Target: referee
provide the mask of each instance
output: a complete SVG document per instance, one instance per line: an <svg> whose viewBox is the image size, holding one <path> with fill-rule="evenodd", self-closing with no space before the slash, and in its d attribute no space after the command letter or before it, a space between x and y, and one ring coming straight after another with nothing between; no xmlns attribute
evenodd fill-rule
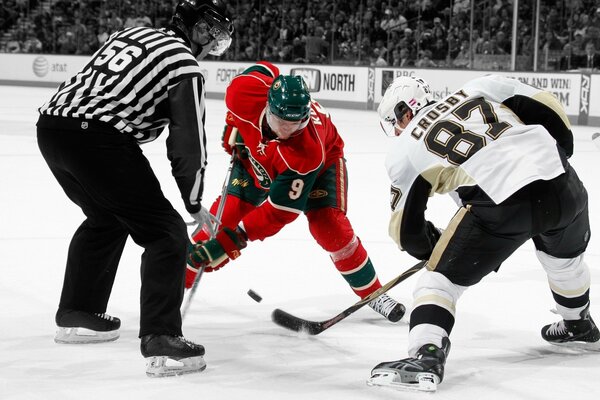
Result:
<svg viewBox="0 0 600 400"><path fill-rule="evenodd" d="M160 376L202 371L205 367L203 346L189 342L182 337L180 308L183 296L188 236L185 222L163 194L159 182L139 145L156 139L168 125L167 156L186 209L198 223L210 226L211 216L201 204L206 163L205 102L204 81L198 61L208 55L222 55L230 45L233 25L221 0L187 0L178 2L170 27L162 29L135 26L113 34L81 71L61 85L56 92L39 110L37 134L39 148L50 169L70 200L81 208L86 218L74 234L69 247L63 286L56 321L59 328L55 341L59 343L84 343L117 340L120 319L105 314L118 265L128 236L145 250L141 260L140 331L142 355L148 359L148 376ZM164 366L167 358L188 360L179 370ZM82 327L94 333L79 334Z"/></svg>

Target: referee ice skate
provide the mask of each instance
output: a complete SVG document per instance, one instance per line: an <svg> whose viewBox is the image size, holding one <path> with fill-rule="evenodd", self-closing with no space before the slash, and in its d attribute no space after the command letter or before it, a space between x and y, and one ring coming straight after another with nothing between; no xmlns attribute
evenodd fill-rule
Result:
<svg viewBox="0 0 600 400"><path fill-rule="evenodd" d="M144 250L141 263L140 351L148 361L148 376L163 376L202 371L205 367L203 347L182 338L180 307L183 296L188 237L186 226L182 218L162 193L159 182L138 145L155 140L168 125L167 154L186 209L198 223L210 225L211 217L201 204L206 157L204 80L198 62L208 54L220 56L230 46L233 25L221 0L188 0L177 3L170 27L162 29L135 26L113 34L81 71L61 85L51 99L40 108L37 132L39 148L49 167L70 200L81 208L86 218L72 238L68 253L63 287L56 319L59 328L55 341L61 343L84 343L117 340L120 320L105 314L119 261L128 236ZM177 366L166 366L167 357L182 362ZM93 332L82 335L82 327Z"/></svg>

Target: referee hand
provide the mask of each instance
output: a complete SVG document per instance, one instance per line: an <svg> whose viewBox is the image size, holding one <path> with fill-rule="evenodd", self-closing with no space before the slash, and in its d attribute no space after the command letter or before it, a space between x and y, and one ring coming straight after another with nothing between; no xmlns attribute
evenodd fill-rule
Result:
<svg viewBox="0 0 600 400"><path fill-rule="evenodd" d="M214 216L213 216L206 208L202 207L197 213L190 214L194 220L198 225L194 231L192 237L196 235L200 231L204 229L209 235L210 238L214 237L215 233L215 227L218 227L220 225L220 221Z"/></svg>

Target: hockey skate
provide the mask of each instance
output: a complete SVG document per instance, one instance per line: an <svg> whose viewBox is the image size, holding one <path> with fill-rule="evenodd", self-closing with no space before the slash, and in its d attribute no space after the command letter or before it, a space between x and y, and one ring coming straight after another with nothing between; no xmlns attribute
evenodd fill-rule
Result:
<svg viewBox="0 0 600 400"><path fill-rule="evenodd" d="M121 324L120 319L103 313L93 313L73 310L59 309L56 314L55 320L58 328L54 339L56 343L67 344L78 344L99 343L113 341L120 337L118 330Z"/></svg>
<svg viewBox="0 0 600 400"><path fill-rule="evenodd" d="M552 344L562 346L590 350L600 350L600 333L589 312L589 302L588 305L580 314L581 318L578 320L562 320L543 327L541 331L542 338Z"/></svg>
<svg viewBox="0 0 600 400"><path fill-rule="evenodd" d="M157 335L152 334L141 337L141 353L145 357L147 364L146 374L150 377L162 377L179 375L200 372L206 368L206 364L203 358L205 351L203 346L189 341L182 337L169 335Z"/></svg>
<svg viewBox="0 0 600 400"><path fill-rule="evenodd" d="M417 352L416 358L408 358L396 361L384 362L377 365L372 371L371 378L367 380L367 385L372 386L382 386L402 390L433 392L437 390L437 385L442 382L444 373L444 365L450 349L450 340L445 336L442 341L442 349L432 344L423 345Z"/></svg>
<svg viewBox="0 0 600 400"><path fill-rule="evenodd" d="M395 301L385 293L381 295L368 303L369 307L386 318L387 319L392 322L398 322L404 315L406 310L404 305Z"/></svg>

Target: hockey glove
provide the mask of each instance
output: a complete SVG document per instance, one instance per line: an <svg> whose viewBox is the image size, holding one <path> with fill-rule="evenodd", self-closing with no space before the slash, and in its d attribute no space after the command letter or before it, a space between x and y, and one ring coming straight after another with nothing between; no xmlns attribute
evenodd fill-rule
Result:
<svg viewBox="0 0 600 400"><path fill-rule="evenodd" d="M230 260L236 259L241 253L240 251L247 246L247 237L244 231L238 226L235 230L225 227L217 233L216 237L203 243L192 244L190 248L188 259L188 273L196 273L205 264L205 272L212 272L222 267ZM188 283L188 278L186 273L186 288Z"/></svg>
<svg viewBox="0 0 600 400"><path fill-rule="evenodd" d="M232 154L233 150L236 149L236 156L242 159L248 158L248 151L245 146L242 138L238 130L235 126L228 123L224 128L222 138L222 146L228 154ZM228 113L227 117L227 121L233 123L233 117Z"/></svg>

